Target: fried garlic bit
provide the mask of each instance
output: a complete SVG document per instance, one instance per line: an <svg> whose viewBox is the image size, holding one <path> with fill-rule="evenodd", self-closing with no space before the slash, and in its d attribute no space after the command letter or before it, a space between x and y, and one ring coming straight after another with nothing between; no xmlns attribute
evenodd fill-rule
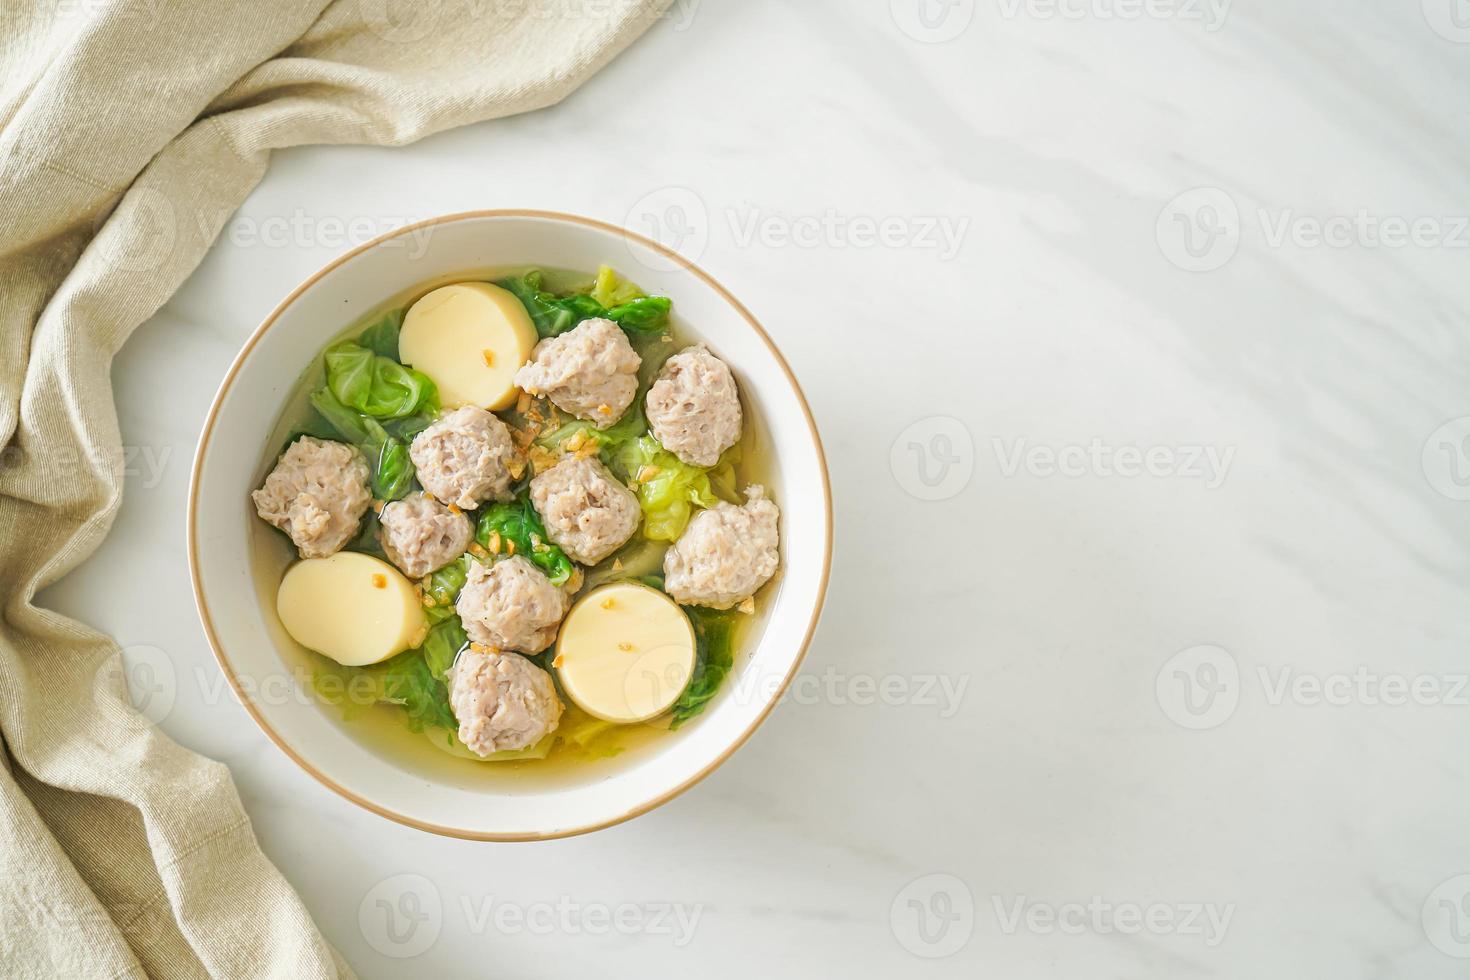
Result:
<svg viewBox="0 0 1470 980"><path fill-rule="evenodd" d="M539 474L552 467L559 461L559 457L555 454L538 445L531 445L528 455L534 474Z"/></svg>

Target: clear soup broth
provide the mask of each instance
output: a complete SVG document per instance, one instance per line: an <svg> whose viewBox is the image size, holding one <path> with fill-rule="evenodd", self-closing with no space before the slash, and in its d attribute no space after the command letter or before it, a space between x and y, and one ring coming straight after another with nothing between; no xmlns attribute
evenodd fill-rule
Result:
<svg viewBox="0 0 1470 980"><path fill-rule="evenodd" d="M404 709L389 703L367 703L337 663L300 645L289 636L274 613L276 593L286 570L298 557L287 536L254 516L252 509L251 564L256 591L296 694L311 700L338 726L391 765L450 784L472 787L503 780L550 785L603 777L636 764L651 744L680 734L671 730L668 716L635 725L610 725L587 716L558 689L565 711L545 758L510 761L481 760L459 743L452 730L434 727L414 731ZM324 383L324 367L319 356L298 378L260 458L255 486L259 486L288 442L316 420L308 396ZM598 565L586 568L579 594L600 584L660 573L667 543L646 540L641 527L632 540ZM742 390L743 427L733 464L737 489L760 483L779 504L780 488L773 485L764 426ZM456 282L497 280L530 271L526 267L472 270L428 281L384 303L341 330L331 343L351 338L392 312L404 310L434 288ZM754 614L730 613L735 664L713 701L729 695L737 685L741 666L762 632L770 596L779 586L780 572L759 591ZM665 333L633 342L641 358L639 399L667 357L700 339L682 328L677 297ZM548 290L573 290L591 281L591 274L542 268ZM514 428L525 422L515 410L495 413ZM536 661L550 664L555 645Z"/></svg>

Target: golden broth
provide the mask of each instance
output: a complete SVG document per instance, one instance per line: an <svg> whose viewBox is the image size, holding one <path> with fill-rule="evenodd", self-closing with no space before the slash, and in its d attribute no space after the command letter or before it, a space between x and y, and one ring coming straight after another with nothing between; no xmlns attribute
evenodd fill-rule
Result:
<svg viewBox="0 0 1470 980"><path fill-rule="evenodd" d="M637 725L613 726L582 749L560 738L544 760L487 762L450 753L447 729L411 732L403 709L384 704L335 703L320 695L312 681L342 670L330 660L301 646L288 636L274 613L276 593L285 570L297 557L287 537L254 516L252 507L251 564L255 588L285 667L297 686L337 724L391 765L455 785L474 788L492 779L550 785L580 781L591 774L601 778L634 765L654 742L679 735L668 730L668 717ZM307 397L324 382L320 356L299 377L262 453L256 487L273 467L288 438L313 415ZM735 470L739 489L760 482L779 505L781 496L770 480L773 475L764 426L742 391L744 423ZM666 543L646 541L640 534L598 566L587 568L583 590L612 581L661 571ZM385 302L343 330L328 344L354 336L386 313L405 308L431 290L452 282L496 280L528 270L520 268L472 271L433 279ZM774 582L761 589L754 616L738 616L735 632L735 666L715 700L736 684L744 656L763 631L768 605L777 586ZM653 376L666 357L687 345L680 337L678 300L676 296L669 332L673 341L639 349L645 360L640 380ZM590 281L589 275L563 271L546 271L547 288L562 291ZM556 734L572 733L585 715L562 695L566 711ZM447 742L443 747L431 743L430 737ZM698 725L697 716L686 725Z"/></svg>

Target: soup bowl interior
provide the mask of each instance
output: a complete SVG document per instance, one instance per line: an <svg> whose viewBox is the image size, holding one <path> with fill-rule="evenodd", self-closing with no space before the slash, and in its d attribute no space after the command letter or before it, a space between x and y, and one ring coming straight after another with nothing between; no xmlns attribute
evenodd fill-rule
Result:
<svg viewBox="0 0 1470 980"><path fill-rule="evenodd" d="M391 819L429 831L474 839L544 839L597 829L645 812L698 781L739 747L771 709L798 667L820 610L830 564L831 506L822 449L804 397L781 356L749 312L706 274L649 240L589 219L538 212L479 212L442 218L399 230L343 256L299 287L255 331L225 378L204 427L193 470L188 513L189 556L197 604L208 638L238 697L267 735L294 760L332 790ZM538 776L532 763L494 772L498 764L461 763L449 768L421 765L385 750L344 721L339 706L325 703L276 616L272 600L285 549L261 548L262 528L247 495L268 472L303 376L327 345L352 323L395 300L456 279L483 277L488 270L536 267L592 271L611 264L651 293L674 298L676 334L682 342L704 341L732 367L762 440L762 474L781 507L781 571L761 594L758 621L746 632L733 672L704 713L677 731L657 734L620 758L560 766L555 778Z"/></svg>

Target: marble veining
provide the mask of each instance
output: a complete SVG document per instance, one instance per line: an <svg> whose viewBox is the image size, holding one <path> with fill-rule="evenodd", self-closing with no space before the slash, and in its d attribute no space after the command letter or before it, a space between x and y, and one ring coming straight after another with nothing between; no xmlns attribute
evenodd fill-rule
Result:
<svg viewBox="0 0 1470 980"><path fill-rule="evenodd" d="M113 372L130 469L118 524L96 558L46 595L173 679L160 724L176 739L231 766L258 835L362 976L968 976L1445 978L1463 976L1470 953L1470 802L1462 748L1470 739L1470 275L1470 13L1462 0L1347 1L1328 8L1292 0L755 0L734 5L684 1L636 47L560 108L441 135L405 149L313 148L282 153L182 291L126 344ZM211 394L248 331L299 281L345 248L421 216L487 206L580 211L654 234L695 258L761 316L803 382L831 454L839 540L827 611L798 685L750 743L705 783L648 816L590 837L533 845L483 845L435 838L385 822L322 789L269 743L228 695L194 615L182 543L189 462Z"/></svg>

